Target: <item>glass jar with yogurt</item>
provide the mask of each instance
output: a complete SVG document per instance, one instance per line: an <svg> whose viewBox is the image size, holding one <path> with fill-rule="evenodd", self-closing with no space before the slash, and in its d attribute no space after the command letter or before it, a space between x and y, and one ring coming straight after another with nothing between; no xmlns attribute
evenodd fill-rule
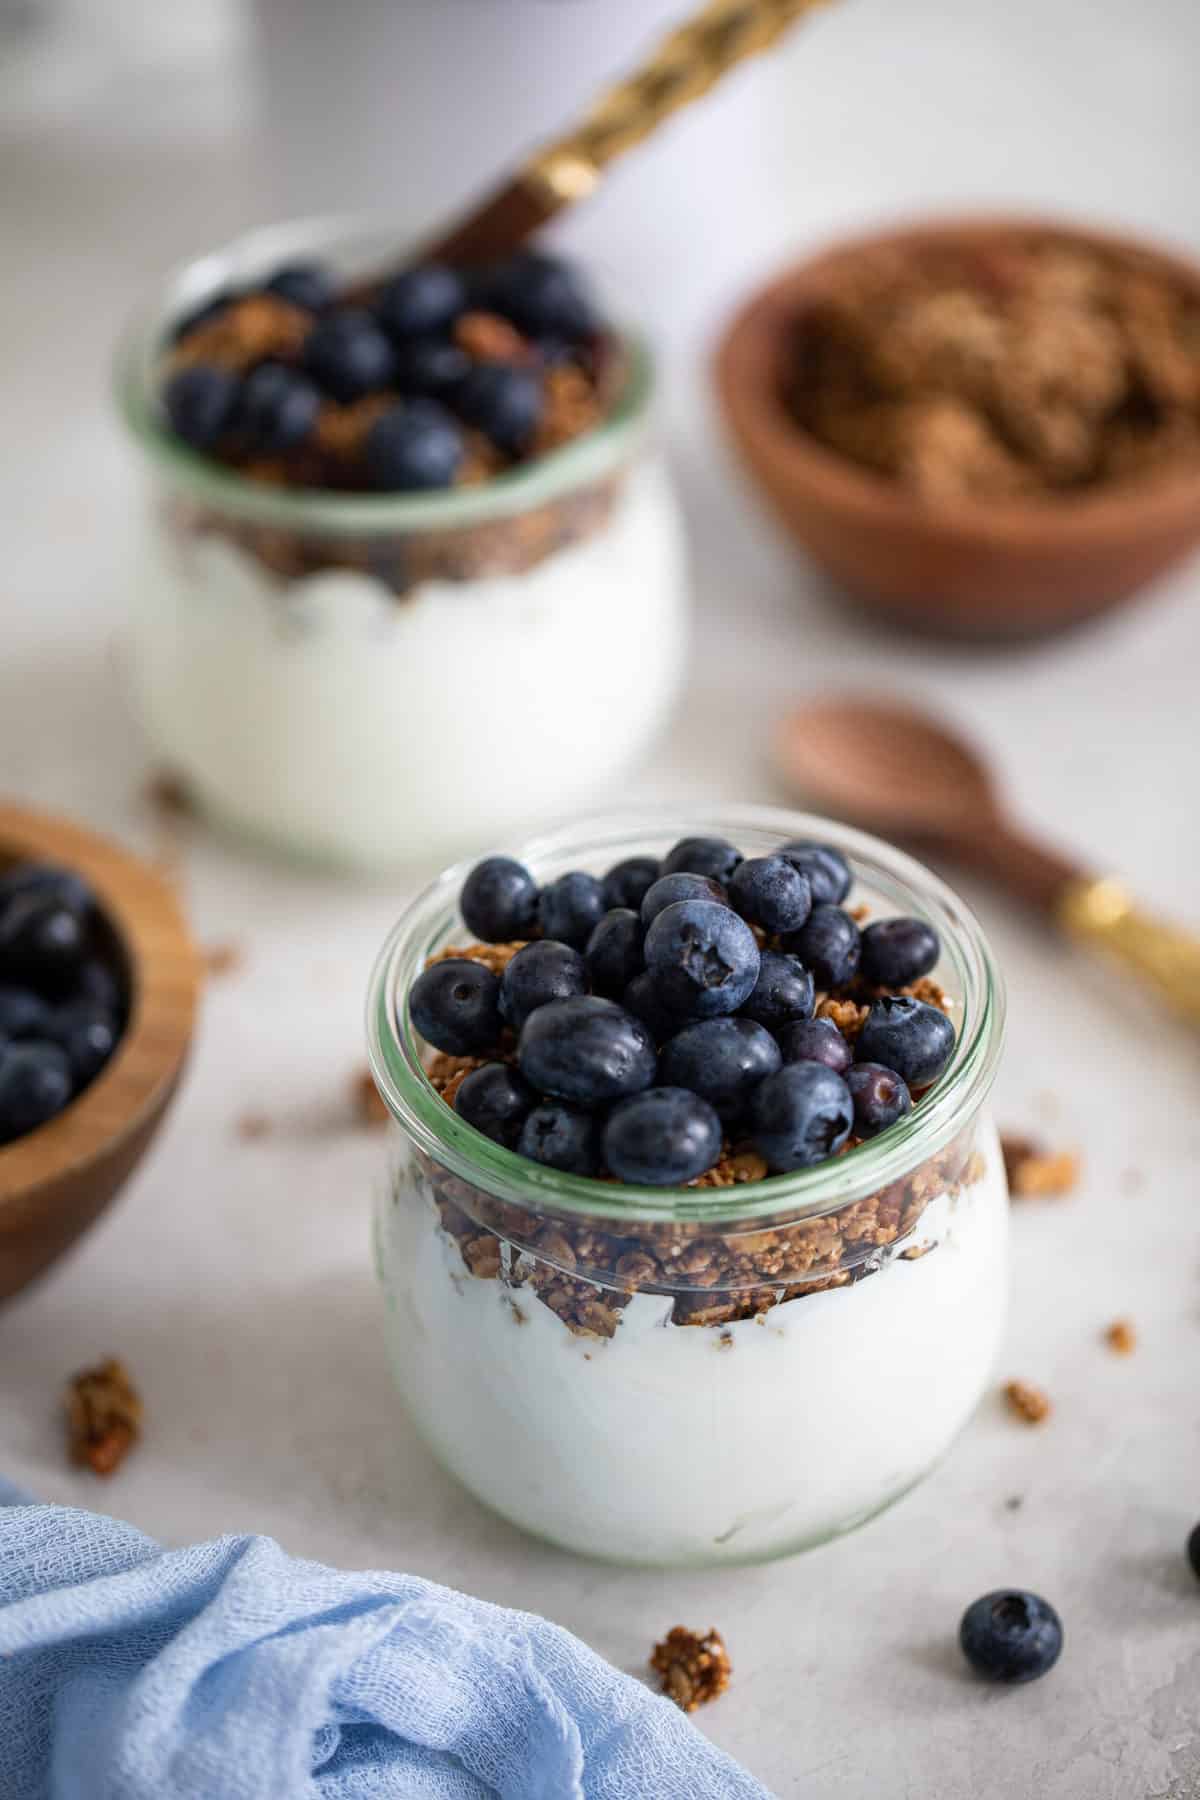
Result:
<svg viewBox="0 0 1200 1800"><path fill-rule="evenodd" d="M161 351L174 323L223 291L253 285L286 264L317 259L351 282L396 264L395 236L342 225L305 225L259 231L181 271L128 332L118 363L119 405L149 475L149 528L133 585L133 686L156 755L206 814L243 834L328 862L367 868L441 861L501 832L569 808L638 761L670 713L682 679L686 631L686 583L680 513L650 430L656 380L647 347L635 335L621 335L623 380L602 423L558 450L476 486L422 494L335 493L271 485L197 455L173 437L160 412Z"/></svg>
<svg viewBox="0 0 1200 1800"><path fill-rule="evenodd" d="M721 816L596 818L512 850L542 882L576 867L599 873L624 856L659 854L682 835L726 837L750 857L795 837L833 843L847 856L870 916L917 915L939 932L942 958L933 973L958 1031L952 1064L908 1116L876 1139L814 1168L770 1178L752 1152L731 1156L691 1189L643 1188L564 1175L507 1151L461 1121L432 1080L404 1000L430 955L468 940L455 906L466 868L448 871L403 916L378 961L368 1009L374 1078L395 1122L374 1231L391 1363L408 1408L437 1457L481 1500L519 1526L570 1550L635 1565L702 1565L766 1559L814 1545L864 1522L904 1494L939 1461L973 1410L989 1378L1006 1311L1007 1186L987 1102L1003 1038L1003 990L978 924L961 900L919 864L882 842L824 820L762 809L732 809Z"/></svg>

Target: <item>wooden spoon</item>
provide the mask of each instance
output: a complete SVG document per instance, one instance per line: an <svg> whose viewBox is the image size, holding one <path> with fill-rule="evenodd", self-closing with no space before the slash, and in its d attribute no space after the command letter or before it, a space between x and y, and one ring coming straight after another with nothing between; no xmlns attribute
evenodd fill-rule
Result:
<svg viewBox="0 0 1200 1800"><path fill-rule="evenodd" d="M850 818L885 836L903 838L982 870L1072 936L1102 946L1158 989L1173 1007L1200 1024L1200 939L1139 911L1118 879L1092 875L1075 862L1026 834L1007 814L986 764L973 749L924 714L860 695L809 702L784 720L776 739L776 761L786 779L831 814Z"/></svg>

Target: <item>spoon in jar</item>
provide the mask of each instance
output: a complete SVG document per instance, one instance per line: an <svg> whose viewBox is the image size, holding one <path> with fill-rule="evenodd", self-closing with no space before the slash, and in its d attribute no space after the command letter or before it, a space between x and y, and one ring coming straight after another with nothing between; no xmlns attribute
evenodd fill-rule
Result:
<svg viewBox="0 0 1200 1800"><path fill-rule="evenodd" d="M1071 937L1103 949L1159 991L1173 1009L1200 1025L1200 938L1142 912L1117 878L1092 874L1023 831L1007 814L987 765L971 747L923 714L860 695L810 701L786 717L777 734L774 760L787 781L836 816L845 816L885 836L902 838L975 867L1021 898Z"/></svg>

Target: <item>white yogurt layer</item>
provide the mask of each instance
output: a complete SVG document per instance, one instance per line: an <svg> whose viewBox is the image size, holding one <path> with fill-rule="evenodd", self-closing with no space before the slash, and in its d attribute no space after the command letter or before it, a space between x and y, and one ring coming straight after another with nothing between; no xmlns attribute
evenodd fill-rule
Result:
<svg viewBox="0 0 1200 1800"><path fill-rule="evenodd" d="M611 515L599 530L521 573L460 582L428 581L400 599L371 575L337 569L284 583L225 535L192 536L160 523L152 556L135 593L134 673L141 707L157 752L214 815L237 829L336 862L372 867L448 856L569 808L640 758L676 700L686 649L685 567L679 515L662 466L645 459L630 471Z"/></svg>
<svg viewBox="0 0 1200 1800"><path fill-rule="evenodd" d="M388 1339L396 1378L421 1431L444 1464L480 1499L518 1525L573 1550L618 1561L660 1565L744 1561L814 1544L861 1521L903 1493L938 1460L973 1410L987 1382L1001 1334L1006 1300L1007 1195L997 1135L989 1121L979 1135L986 1173L956 1198L942 1196L925 1211L912 1242L936 1247L914 1261L897 1257L853 1285L795 1299L761 1316L720 1327L674 1326L669 1296L636 1295L608 1341L574 1335L532 1292L472 1277L424 1202L405 1192L383 1203L377 1250L388 1303Z"/></svg>

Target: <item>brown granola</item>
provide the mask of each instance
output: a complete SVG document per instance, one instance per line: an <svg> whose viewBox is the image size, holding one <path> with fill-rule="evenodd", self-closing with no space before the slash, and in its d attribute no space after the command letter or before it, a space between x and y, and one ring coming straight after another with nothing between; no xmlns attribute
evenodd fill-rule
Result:
<svg viewBox="0 0 1200 1800"><path fill-rule="evenodd" d="M233 941L222 941L207 946L203 953L204 968L209 977L218 978L237 972L242 966L245 960L245 952L243 946Z"/></svg>
<svg viewBox="0 0 1200 1800"><path fill-rule="evenodd" d="M732 1672L729 1654L719 1633L715 1628L701 1635L677 1625L669 1631L665 1639L656 1644L650 1658L650 1666L660 1678L662 1692L688 1714L715 1699L729 1687Z"/></svg>
<svg viewBox="0 0 1200 1800"><path fill-rule="evenodd" d="M249 1111L240 1115L236 1122L236 1131L239 1139L245 1142L256 1142L264 1139L272 1134L274 1127L270 1118L261 1112Z"/></svg>
<svg viewBox="0 0 1200 1800"><path fill-rule="evenodd" d="M142 1424L142 1401L122 1361L110 1357L97 1366L77 1373L68 1383L65 1396L70 1457L73 1463L88 1466L97 1476L111 1476L139 1438Z"/></svg>
<svg viewBox="0 0 1200 1800"><path fill-rule="evenodd" d="M1136 1347L1137 1339L1135 1328L1129 1319L1118 1319L1108 1326L1105 1333L1105 1340L1109 1348L1121 1355L1131 1354Z"/></svg>
<svg viewBox="0 0 1200 1800"><path fill-rule="evenodd" d="M1081 1164L1077 1153L1070 1151L1049 1151L1032 1139L1002 1133L1001 1146L1010 1193L1015 1198L1054 1198L1063 1197L1073 1192L1080 1178Z"/></svg>
<svg viewBox="0 0 1200 1800"><path fill-rule="evenodd" d="M1042 1422L1051 1412L1051 1404L1045 1391L1032 1384L1014 1379L1005 1385L1004 1393L1010 1409L1027 1423L1034 1424Z"/></svg>

